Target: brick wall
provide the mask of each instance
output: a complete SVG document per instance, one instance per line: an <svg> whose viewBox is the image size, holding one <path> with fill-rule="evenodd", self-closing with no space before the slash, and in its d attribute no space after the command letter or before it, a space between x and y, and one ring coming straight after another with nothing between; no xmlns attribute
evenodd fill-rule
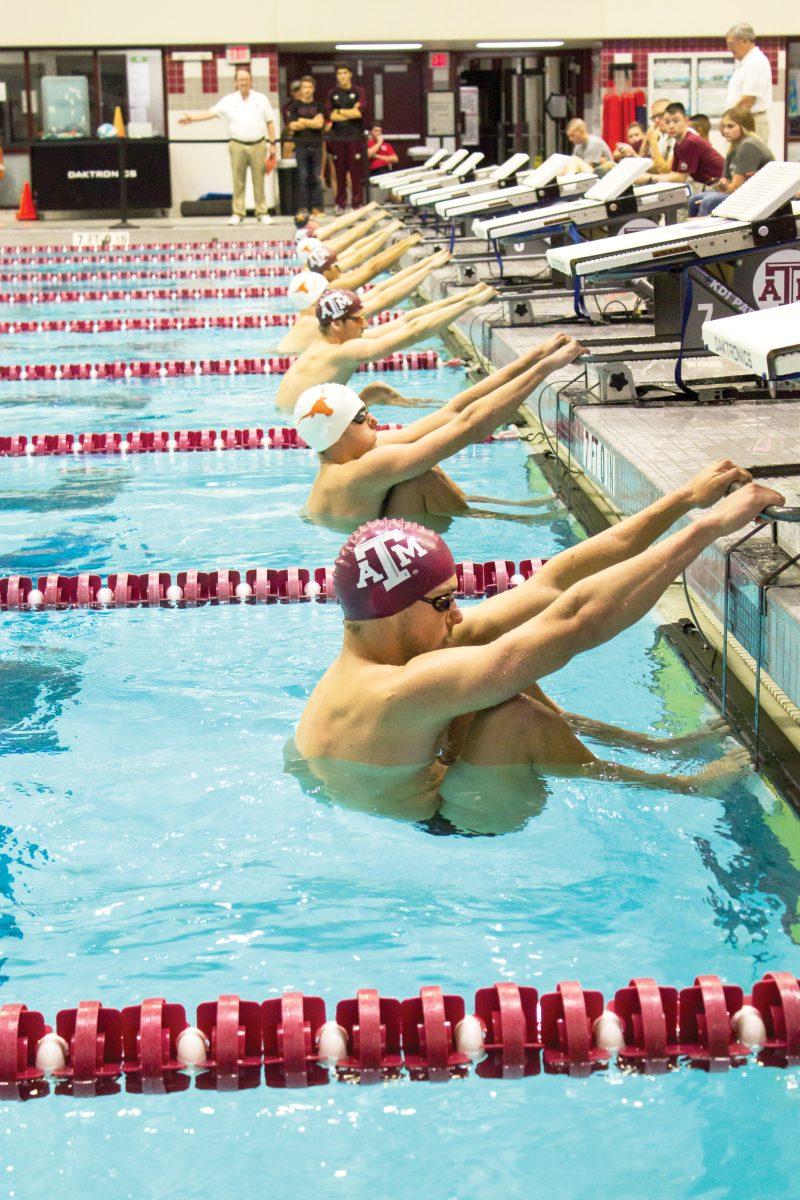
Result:
<svg viewBox="0 0 800 1200"><path fill-rule="evenodd" d="M648 73L648 54L653 53L673 53L678 54L690 52L726 51L725 38L665 39L611 40L603 42L600 54L601 64L601 87L608 87L612 81L612 71L615 54L627 53L634 64L633 77L629 84L633 88L647 89ZM769 59L773 74L773 83L777 83L777 63L779 50L785 47L785 38L763 38L757 43Z"/></svg>
<svg viewBox="0 0 800 1200"><path fill-rule="evenodd" d="M171 51L166 54L166 71L169 109L206 110L222 96L234 91L235 66L225 62L225 49L221 46L202 47L186 47L187 52L192 49L211 51L213 55L211 59L198 62L174 61ZM277 50L274 46L253 45L251 64L254 90L268 93L278 91L278 59ZM182 48L175 48L178 53Z"/></svg>

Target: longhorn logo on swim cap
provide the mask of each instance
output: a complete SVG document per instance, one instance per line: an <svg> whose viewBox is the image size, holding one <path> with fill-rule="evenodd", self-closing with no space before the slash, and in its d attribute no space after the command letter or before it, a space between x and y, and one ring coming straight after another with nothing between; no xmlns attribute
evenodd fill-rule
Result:
<svg viewBox="0 0 800 1200"><path fill-rule="evenodd" d="M360 298L352 290L340 288L331 290L325 293L318 302L316 312L319 323L324 326L345 317L357 315L361 310L362 306Z"/></svg>
<svg viewBox="0 0 800 1200"><path fill-rule="evenodd" d="M357 621L381 618L394 615L408 608L434 588L441 586L455 575L455 564L450 550L439 535L420 525L393 518L372 521L358 529L342 547L334 567L334 585L337 597L347 619Z"/></svg>

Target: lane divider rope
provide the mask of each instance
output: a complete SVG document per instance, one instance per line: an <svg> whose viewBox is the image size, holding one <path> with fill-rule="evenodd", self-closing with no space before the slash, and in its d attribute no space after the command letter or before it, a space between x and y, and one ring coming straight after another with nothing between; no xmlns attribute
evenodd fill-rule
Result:
<svg viewBox="0 0 800 1200"><path fill-rule="evenodd" d="M585 990L578 981L560 981L552 993L506 981L476 990L469 1014L464 998L434 985L422 987L418 996L400 1000L363 987L353 997L339 1001L330 1020L323 997L291 992L259 1002L230 994L199 1004L191 1026L184 1006L156 996L119 1010L92 1000L59 1010L53 1028L41 1012L11 1002L0 1007L0 1099L29 1099L49 1093L88 1096L119 1093L121 1076L129 1093L163 1093L188 1090L193 1078L198 1089L237 1090L260 1086L262 1069L266 1086L300 1088L325 1084L333 1079L369 1083L406 1074L413 1081L444 1082L470 1073L493 1080L547 1074L585 1077L614 1065L628 1072L665 1074L683 1062L715 1073L745 1064L755 1050L760 1066L795 1067L800 1063L800 983L790 972L772 971L755 984L751 995L713 975L701 975L680 991L649 978L634 978L607 1003L599 990Z"/></svg>
<svg viewBox="0 0 800 1200"><path fill-rule="evenodd" d="M148 301L164 299L176 302L186 302L197 300L232 298L253 299L284 297L288 295L288 287L283 285L243 285L236 287L198 288L159 288L149 289L73 291L10 292L0 293L0 304L77 303L119 301Z"/></svg>
<svg viewBox="0 0 800 1200"><path fill-rule="evenodd" d="M54 574L39 577L11 576L0 578L0 610L85 609L164 607L192 608L208 604L266 604L303 602L336 603L332 566L310 567L228 569L212 571L184 570L173 576L164 570L143 573L117 572L104 576L88 572L76 575ZM493 560L482 563L466 560L456 565L457 597L465 598L490 596L521 584L538 570L545 560L529 559L516 564L509 560Z"/></svg>
<svg viewBox="0 0 800 1200"><path fill-rule="evenodd" d="M270 450L309 449L295 428L287 427L274 427L266 429L257 428L227 429L179 430L172 432L161 430L142 430L123 433L117 432L47 434L0 436L0 457L48 457L87 454L91 455L226 451L231 450ZM400 429L401 423L377 425L377 430Z"/></svg>
<svg viewBox="0 0 800 1200"><path fill-rule="evenodd" d="M255 256L262 254L265 247L269 247L271 253L282 248L296 254L296 243L290 239L269 239L250 241L225 241L218 239L213 240L156 242L131 242L128 247L110 247L102 252L89 248L76 247L70 242L50 243L31 243L0 247L0 258L14 259L23 256L36 256L58 253L84 258L86 254L95 253L123 258L129 255L139 254L200 251L245 253L249 251Z"/></svg>
<svg viewBox="0 0 800 1200"><path fill-rule="evenodd" d="M69 265L78 268L87 264L101 265L110 268L193 262L199 265L216 262L225 263L233 262L266 263L288 260L299 263L297 248L292 244L252 250L240 251L233 244L202 250L166 250L154 254L92 253L77 250L73 253L38 255L10 255L0 253L0 266L10 265L30 267L40 265L46 267Z"/></svg>
<svg viewBox="0 0 800 1200"><path fill-rule="evenodd" d="M291 313L270 313L252 314L243 313L227 315L174 317L170 316L79 319L70 320L56 319L0 321L0 335L59 332L83 334L136 331L140 330L154 332L179 330L268 328L273 327L288 327L294 324L296 317ZM406 314L399 311L381 311L370 319L370 325L380 325L389 323Z"/></svg>
<svg viewBox="0 0 800 1200"><path fill-rule="evenodd" d="M249 278L285 278L292 273L292 267L288 264L284 266L251 265L228 268L220 267L162 267L149 271L124 268L117 271L108 270L56 272L13 271L0 273L0 283L47 284L51 286L56 283L97 282L116 281L155 282L165 279L224 279L234 275Z"/></svg>
<svg viewBox="0 0 800 1200"><path fill-rule="evenodd" d="M0 365L0 382L105 379L153 379L185 376L286 374L295 359L291 354L259 358L213 359L154 361L118 361L94 363L48 363ZM374 362L361 364L357 371L361 373L437 369L441 366L464 366L461 359L444 362L435 351L419 351L394 354Z"/></svg>
<svg viewBox="0 0 800 1200"><path fill-rule="evenodd" d="M196 453L238 450L306 450L310 449L294 427L261 428L180 430L172 432L164 430L144 430L124 432L108 432L45 434L0 436L0 458L37 457L58 457L82 455L104 455ZM515 426L506 431L491 434L482 440L483 445L498 441L519 440L519 433ZM401 423L376 424L376 431L403 429Z"/></svg>

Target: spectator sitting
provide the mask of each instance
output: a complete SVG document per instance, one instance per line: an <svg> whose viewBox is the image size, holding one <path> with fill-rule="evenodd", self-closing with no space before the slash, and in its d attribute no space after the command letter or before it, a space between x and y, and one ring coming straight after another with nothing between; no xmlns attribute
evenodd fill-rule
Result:
<svg viewBox="0 0 800 1200"><path fill-rule="evenodd" d="M653 101L650 107L650 125L645 134L645 143L640 153L652 159L655 172L660 173L665 173L671 170L674 145L674 140L666 130L665 121L666 110L669 104L668 100L662 98Z"/></svg>
<svg viewBox="0 0 800 1200"><path fill-rule="evenodd" d="M618 143L613 154L614 161L618 162L623 158L635 155L641 156L646 145L644 130L639 122L632 122L628 127L626 133L627 141L623 143Z"/></svg>
<svg viewBox="0 0 800 1200"><path fill-rule="evenodd" d="M704 140L708 141L710 136L711 128L711 122L707 115L699 113L689 117L689 124Z"/></svg>
<svg viewBox="0 0 800 1200"><path fill-rule="evenodd" d="M589 133L586 123L581 118L574 118L568 125L566 131L567 137L573 148L573 158L579 161L573 165L573 170L584 170L588 167L593 167L612 162L612 152L603 139L598 135Z"/></svg>
<svg viewBox="0 0 800 1200"><path fill-rule="evenodd" d="M662 181L687 183L690 179L705 186L715 183L722 177L724 166L722 156L690 127L684 106L677 101L667 105L664 118L665 131L675 139L671 169L665 172L654 172L644 177L644 182Z"/></svg>
<svg viewBox="0 0 800 1200"><path fill-rule="evenodd" d="M397 164L399 160L398 156L394 149L383 137L383 131L381 126L375 125L370 131L367 150L371 173L382 171Z"/></svg>
<svg viewBox="0 0 800 1200"><path fill-rule="evenodd" d="M721 121L721 133L729 143L729 149L725 160L723 176L714 189L690 198L689 211L690 216L705 216L714 210L726 197L736 190L766 163L774 160L774 155L767 145L754 132L755 124L752 112L745 108L732 108L725 112Z"/></svg>

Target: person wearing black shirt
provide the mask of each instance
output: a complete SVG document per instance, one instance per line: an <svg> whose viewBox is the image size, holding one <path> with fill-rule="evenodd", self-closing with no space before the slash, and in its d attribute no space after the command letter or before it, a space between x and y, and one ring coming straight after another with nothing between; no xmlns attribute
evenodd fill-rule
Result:
<svg viewBox="0 0 800 1200"><path fill-rule="evenodd" d="M325 121L325 107L314 99L315 82L312 76L304 76L300 81L299 94L284 106L284 116L287 131L292 137L297 168L297 206L299 210L312 211L317 215L323 212L323 199L320 175L322 162L323 128Z"/></svg>
<svg viewBox="0 0 800 1200"><path fill-rule="evenodd" d="M328 95L327 113L330 124L328 135L328 147L335 164L337 186L335 200L337 211L343 211L347 206L347 179L349 174L352 195L351 202L355 209L363 204L363 171L365 156L365 131L367 124L367 107L366 94L362 86L354 85L350 66L338 63L336 70L337 86Z"/></svg>

